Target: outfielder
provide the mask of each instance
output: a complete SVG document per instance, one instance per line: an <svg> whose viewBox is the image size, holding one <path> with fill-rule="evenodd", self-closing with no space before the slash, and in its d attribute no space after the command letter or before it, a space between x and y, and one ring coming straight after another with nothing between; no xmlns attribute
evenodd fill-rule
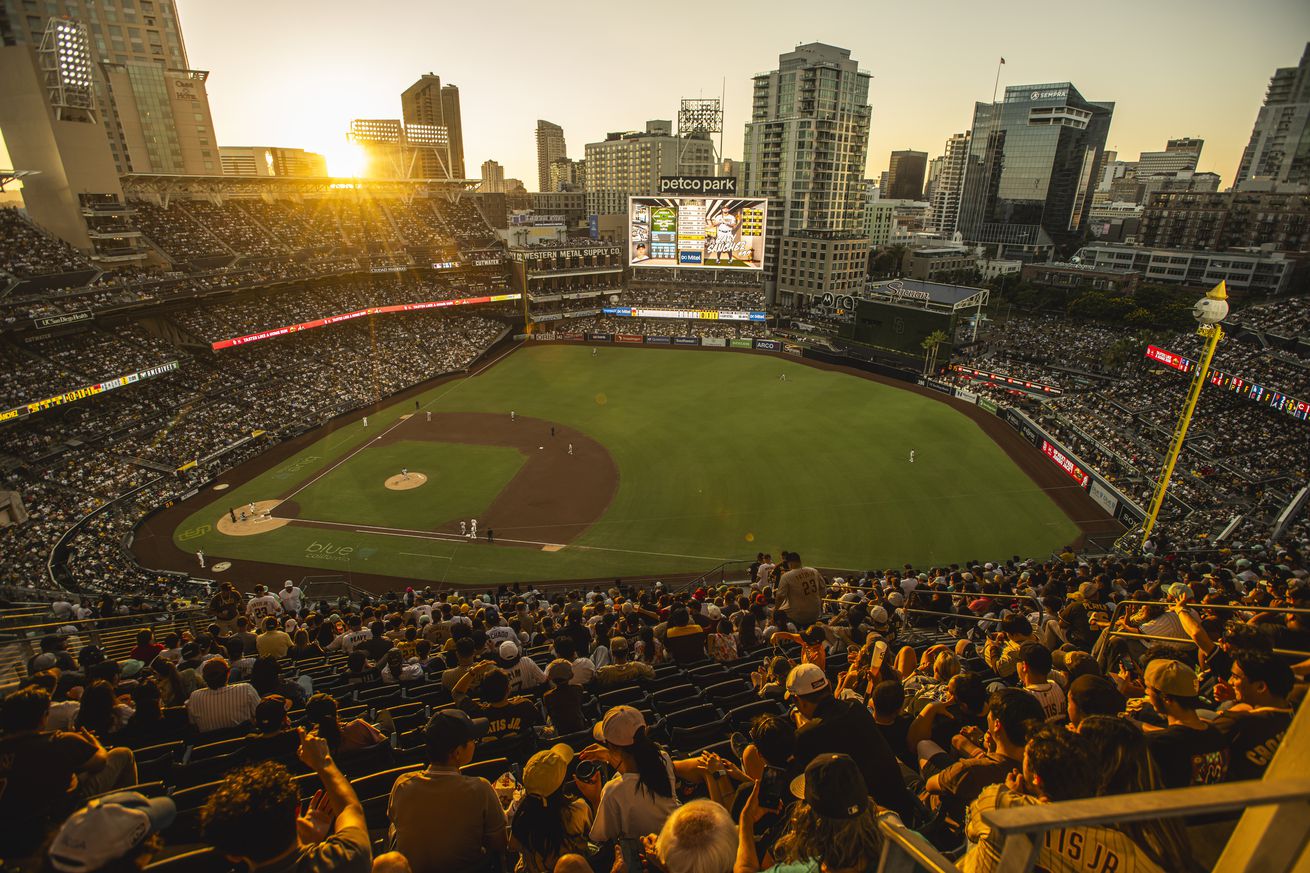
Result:
<svg viewBox="0 0 1310 873"><path fill-rule="evenodd" d="M909 463L915 463L915 450L911 450L909 456Z"/></svg>
<svg viewBox="0 0 1310 873"><path fill-rule="evenodd" d="M205 555L203 550L199 549L195 552L201 569L205 568Z"/></svg>
<svg viewBox="0 0 1310 873"><path fill-rule="evenodd" d="M432 414L430 410L426 412L426 421L429 422L431 421Z"/></svg>
<svg viewBox="0 0 1310 873"><path fill-rule="evenodd" d="M362 420L363 427L366 428L368 427L368 417L364 416Z"/></svg>
<svg viewBox="0 0 1310 873"><path fill-rule="evenodd" d="M568 455L573 455L573 444L569 442L568 447Z"/></svg>
<svg viewBox="0 0 1310 873"><path fill-rule="evenodd" d="M516 420L516 415L515 411L511 411L510 414L511 420L512 422Z"/></svg>

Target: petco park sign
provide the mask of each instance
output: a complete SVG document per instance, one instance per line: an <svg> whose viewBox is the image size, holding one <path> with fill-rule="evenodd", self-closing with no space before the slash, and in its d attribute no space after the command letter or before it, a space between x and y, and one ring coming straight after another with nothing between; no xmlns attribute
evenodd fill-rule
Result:
<svg viewBox="0 0 1310 873"><path fill-rule="evenodd" d="M736 177L672 176L661 176L660 181L659 194L722 194L733 195L737 194Z"/></svg>

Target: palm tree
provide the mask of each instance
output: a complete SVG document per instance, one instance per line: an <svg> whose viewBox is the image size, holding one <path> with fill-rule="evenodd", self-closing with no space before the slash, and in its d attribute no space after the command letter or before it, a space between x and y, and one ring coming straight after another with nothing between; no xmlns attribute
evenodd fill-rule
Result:
<svg viewBox="0 0 1310 873"><path fill-rule="evenodd" d="M943 331L939 329L926 336L920 343L925 352L923 376L927 377L936 370L937 358L940 345L949 341L949 336Z"/></svg>

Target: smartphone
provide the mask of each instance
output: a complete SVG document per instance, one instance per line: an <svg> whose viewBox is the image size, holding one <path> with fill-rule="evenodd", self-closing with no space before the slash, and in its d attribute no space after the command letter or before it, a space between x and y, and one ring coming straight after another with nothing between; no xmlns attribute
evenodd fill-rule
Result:
<svg viewBox="0 0 1310 873"><path fill-rule="evenodd" d="M641 844L637 838L629 837L623 837L618 840L620 853L627 873L640 873L643 869L641 858Z"/></svg>
<svg viewBox="0 0 1310 873"><path fill-rule="evenodd" d="M759 804L762 809L771 810L781 809L784 804L784 800L789 790L789 781L784 769L771 765L767 765L760 780Z"/></svg>
<svg viewBox="0 0 1310 873"><path fill-rule="evenodd" d="M1124 656L1120 661L1121 671L1134 676L1138 674L1138 668L1131 658Z"/></svg>

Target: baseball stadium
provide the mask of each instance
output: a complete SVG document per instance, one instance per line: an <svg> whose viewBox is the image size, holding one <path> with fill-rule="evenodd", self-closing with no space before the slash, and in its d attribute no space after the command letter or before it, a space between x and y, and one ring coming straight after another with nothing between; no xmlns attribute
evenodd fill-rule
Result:
<svg viewBox="0 0 1310 873"><path fill-rule="evenodd" d="M1310 725L1299 708L1310 686L1310 194L1259 174L1228 192L1196 168L1201 139L1169 140L1167 179L1118 166L1104 146L1115 103L1086 101L1070 82L1010 87L937 157L898 151L877 186L867 179L871 75L838 46L802 43L754 78L745 163L723 158L721 98L682 99L678 119L612 133L570 161L561 125L538 119L540 191L531 193L494 161L466 168L458 88L429 72L402 94L403 117L352 120L353 174L330 176L323 156L286 147L223 147L215 167L205 72L189 67L170 0L0 1L0 132L15 169L0 171L0 222L0 870L22 873L914 873L1274 873L1310 869ZM1301 68L1277 70L1266 101L1310 91L1310 47ZM1160 257L1165 241L1198 238L1223 210L1223 242ZM654 168L636 185L612 181L638 159Z"/></svg>

